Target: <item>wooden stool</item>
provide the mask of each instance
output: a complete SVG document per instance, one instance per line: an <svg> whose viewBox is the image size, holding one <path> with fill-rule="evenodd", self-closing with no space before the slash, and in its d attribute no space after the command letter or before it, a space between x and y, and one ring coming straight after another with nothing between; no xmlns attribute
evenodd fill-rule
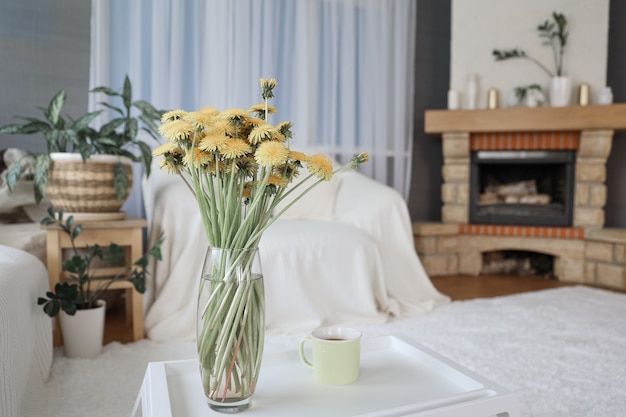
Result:
<svg viewBox="0 0 626 417"><path fill-rule="evenodd" d="M143 255L143 230L148 223L143 219L129 219L125 220L99 221L85 221L75 220L74 224L81 224L82 229L75 241L77 249L83 248L97 244L103 247L108 247L113 242L126 250L125 266L105 266L92 268L91 275L97 278L104 278L114 276L130 266ZM65 272L61 269L64 256L64 250L72 248L70 238L59 226L51 225L42 227L47 230L46 241L46 249L47 265L51 290L60 281L64 279ZM144 338L143 307L142 294L136 291L131 283L127 281L119 281L111 284L108 290L124 289L126 298L126 322L132 327L132 342ZM59 320L57 316L54 328L54 346L62 346L62 339Z"/></svg>

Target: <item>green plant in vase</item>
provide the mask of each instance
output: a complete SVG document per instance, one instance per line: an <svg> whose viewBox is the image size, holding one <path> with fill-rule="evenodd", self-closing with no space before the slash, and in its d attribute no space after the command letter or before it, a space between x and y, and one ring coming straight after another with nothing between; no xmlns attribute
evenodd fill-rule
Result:
<svg viewBox="0 0 626 417"><path fill-rule="evenodd" d="M535 58L527 54L524 50L516 48L510 49L495 49L491 52L497 62L512 59L523 59L531 61L535 64L550 77L549 97L552 106L565 106L569 105L572 88L572 84L571 79L564 73L563 59L567 44L568 39L567 22L565 15L561 13L552 12L552 20L547 20L537 27L539 37L544 40L542 44L551 47L553 59L553 69L549 69L546 65Z"/></svg>
<svg viewBox="0 0 626 417"><path fill-rule="evenodd" d="M512 59L527 59L535 64L550 77L560 76L564 75L563 70L563 58L567 44L568 35L567 28L567 20L564 14L552 12L552 21L548 20L538 26L537 30L540 38L545 40L542 44L550 46L552 50L554 67L552 71L545 65L525 52L524 50L516 48L510 49L495 49L491 52L497 62Z"/></svg>

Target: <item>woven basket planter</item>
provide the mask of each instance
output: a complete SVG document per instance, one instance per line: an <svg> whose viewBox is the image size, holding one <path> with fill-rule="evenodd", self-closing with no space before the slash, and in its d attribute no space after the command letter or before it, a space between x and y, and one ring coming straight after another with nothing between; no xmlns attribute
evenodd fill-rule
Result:
<svg viewBox="0 0 626 417"><path fill-rule="evenodd" d="M58 210L62 209L66 212L75 213L109 213L118 212L126 200L132 187L133 176L132 169L132 162L129 158L112 155L93 155L87 161L83 161L80 154L68 153L52 153L48 176L48 181L46 193L52 205ZM123 162L129 181L124 198L117 200L114 184L114 169L118 162Z"/></svg>

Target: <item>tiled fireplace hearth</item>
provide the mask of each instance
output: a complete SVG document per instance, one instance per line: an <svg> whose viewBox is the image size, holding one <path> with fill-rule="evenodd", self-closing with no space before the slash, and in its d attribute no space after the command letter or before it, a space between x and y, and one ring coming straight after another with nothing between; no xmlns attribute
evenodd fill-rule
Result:
<svg viewBox="0 0 626 417"><path fill-rule="evenodd" d="M604 209L607 197L606 180L606 162L611 150L614 130L626 130L626 105L552 108L527 108L463 111L426 111L426 133L441 135L444 162L442 168L443 182L441 191L442 209L440 223L415 223L414 228L416 248L429 275L479 275L483 269L485 255L512 250L553 256L553 275L562 280L596 284L625 289L626 230L604 228ZM478 155L486 156L493 165L477 165ZM506 183L505 178L520 171L514 182ZM488 177L479 179L480 171L476 166L482 166ZM571 163L559 165L560 158ZM555 179L548 178L554 171ZM499 172L504 178L495 178Z"/></svg>

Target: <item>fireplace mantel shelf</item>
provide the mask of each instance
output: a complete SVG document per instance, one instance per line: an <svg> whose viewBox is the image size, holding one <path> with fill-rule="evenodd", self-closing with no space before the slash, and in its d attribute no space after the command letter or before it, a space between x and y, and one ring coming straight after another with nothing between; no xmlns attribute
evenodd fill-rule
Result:
<svg viewBox="0 0 626 417"><path fill-rule="evenodd" d="M512 132L535 131L565 131L588 130L612 130L617 131L626 130L626 102L621 104L585 106L523 108L524 107L487 110L426 110L425 115L425 132L431 134L438 134L456 132Z"/></svg>

